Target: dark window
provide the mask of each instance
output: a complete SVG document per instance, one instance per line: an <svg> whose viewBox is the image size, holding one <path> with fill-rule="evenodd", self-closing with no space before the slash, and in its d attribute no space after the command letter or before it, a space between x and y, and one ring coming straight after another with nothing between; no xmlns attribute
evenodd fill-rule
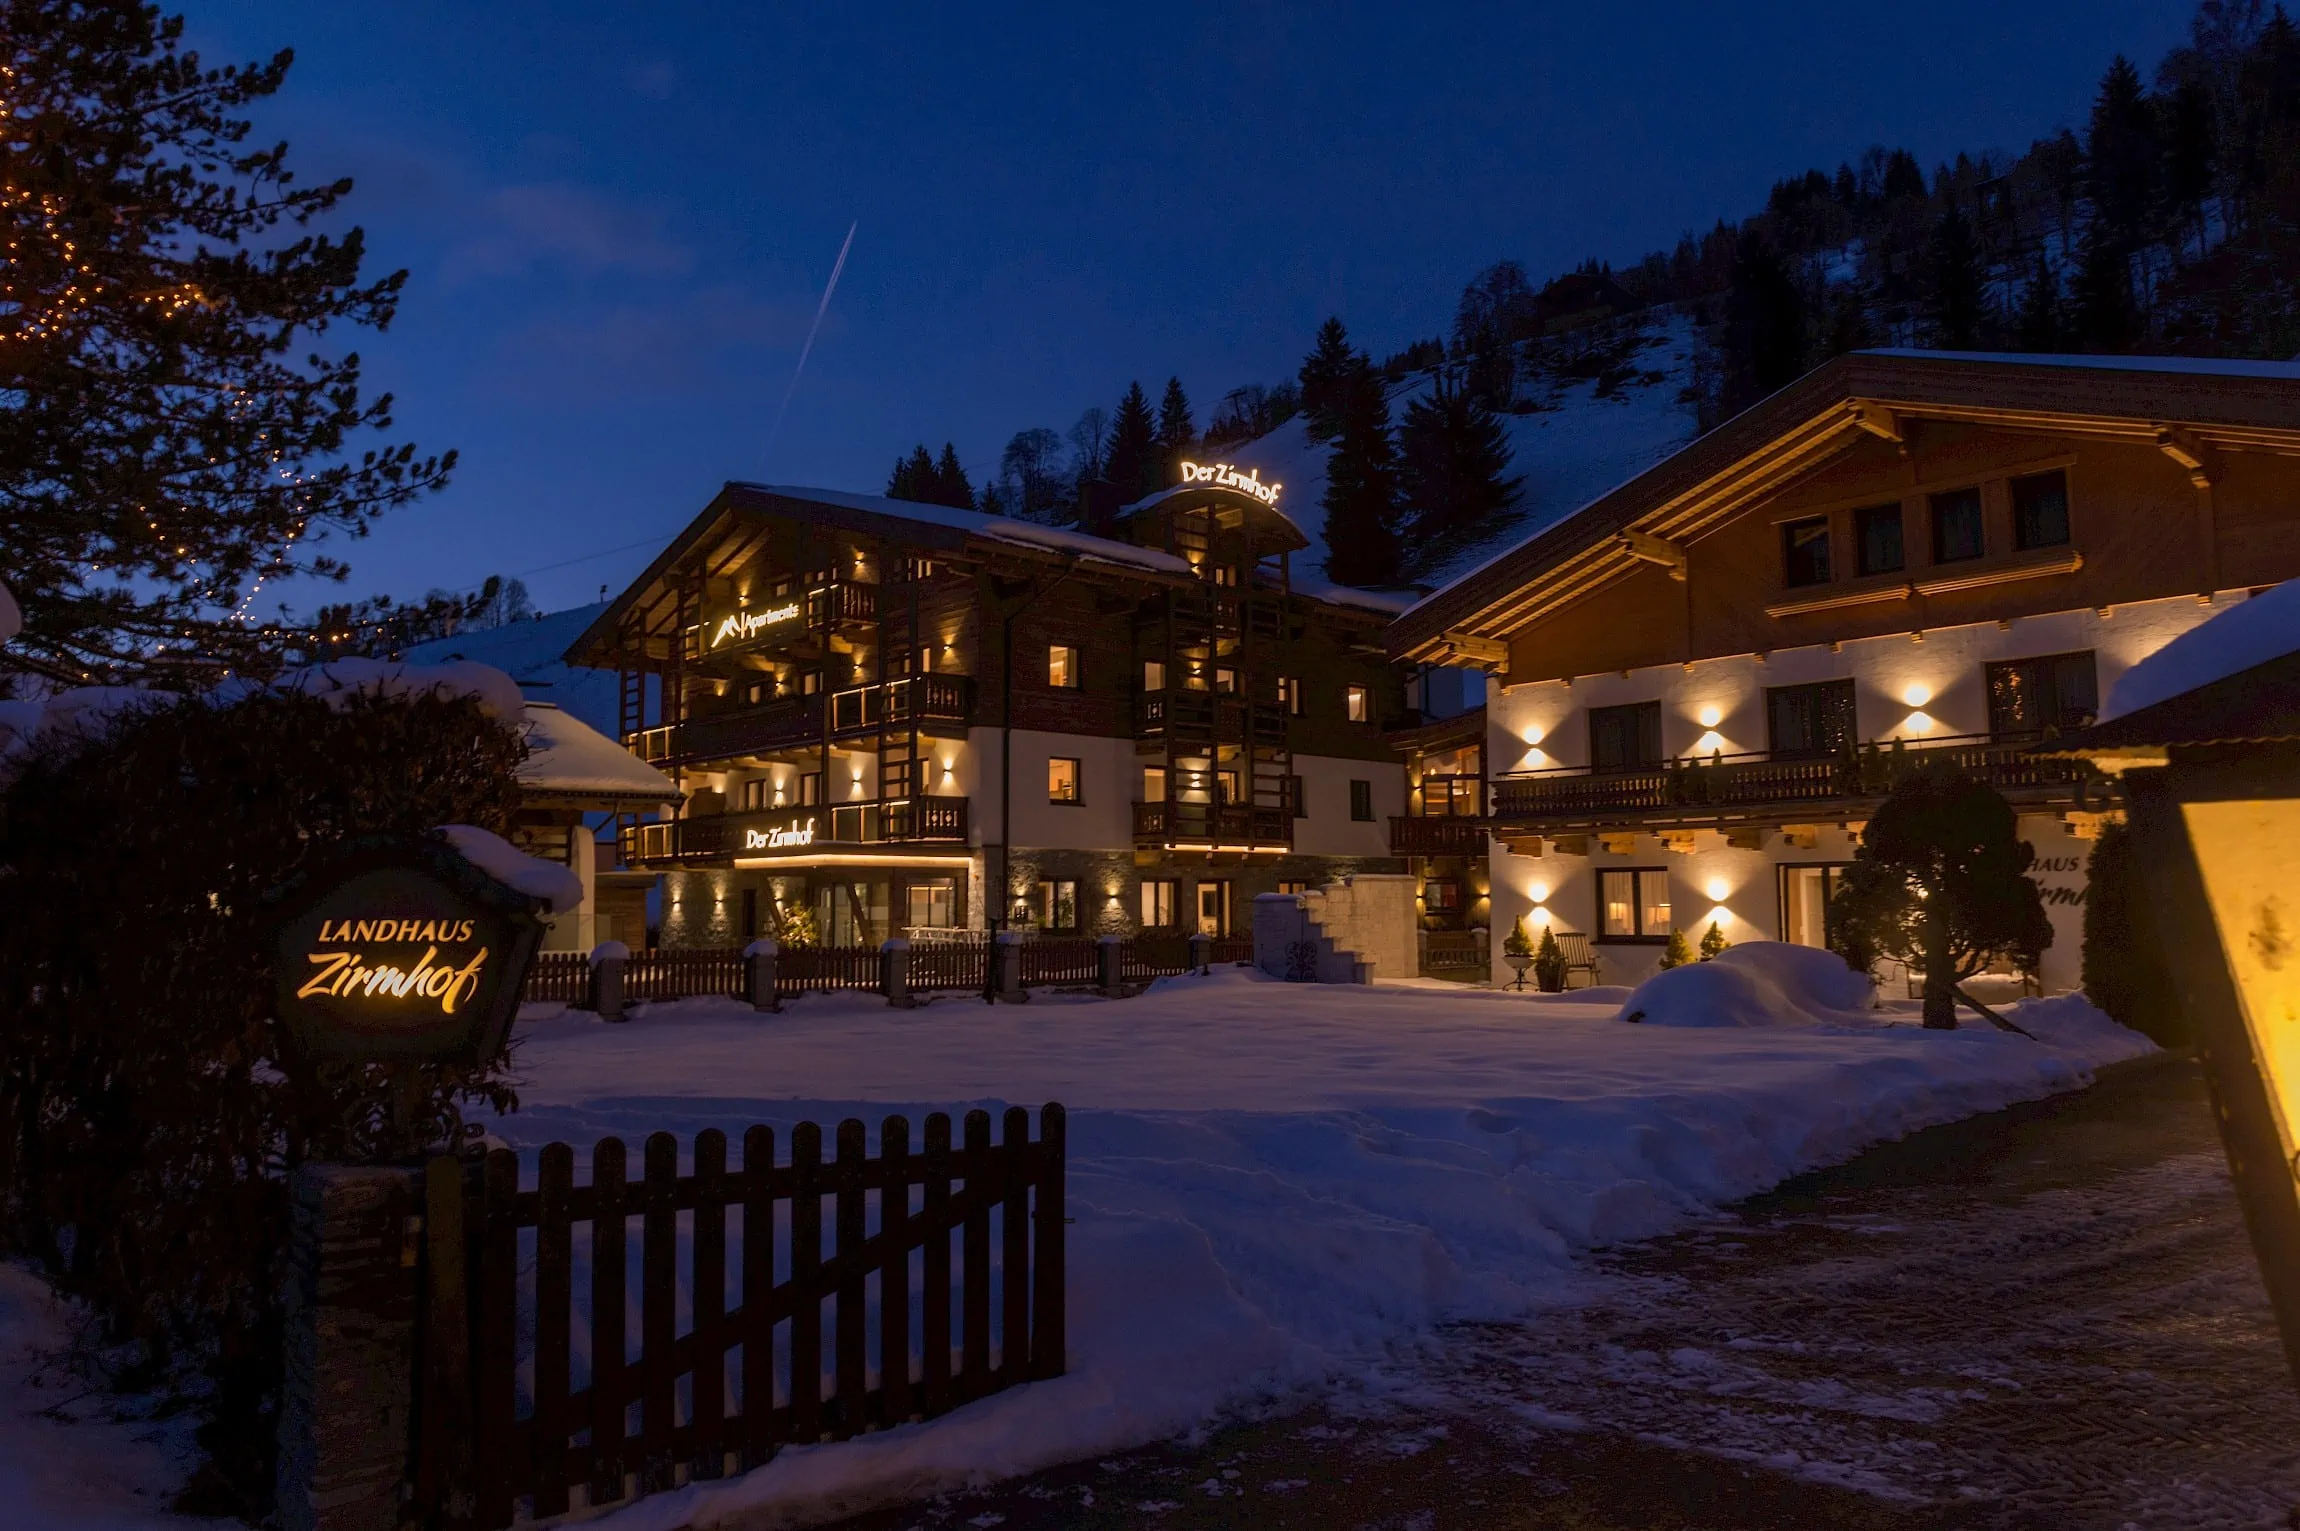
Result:
<svg viewBox="0 0 2300 1531"><path fill-rule="evenodd" d="M1905 567L1902 506L1898 502L1859 508L1852 513L1859 574L1872 575L1900 571Z"/></svg>
<svg viewBox="0 0 2300 1531"><path fill-rule="evenodd" d="M1828 517L1817 517L1783 524L1782 531L1784 552L1785 582L1790 587L1814 585L1828 582L1832 576L1830 557Z"/></svg>
<svg viewBox="0 0 2300 1531"><path fill-rule="evenodd" d="M1660 702L1654 701L1589 710L1591 769L1601 772L1645 769L1659 765L1662 759Z"/></svg>
<svg viewBox="0 0 2300 1531"><path fill-rule="evenodd" d="M1353 821L1369 822L1374 819L1371 789L1371 781L1354 779L1350 783L1350 812Z"/></svg>
<svg viewBox="0 0 2300 1531"><path fill-rule="evenodd" d="M1997 737L2032 736L2051 730L2071 730L2090 724L2099 708L2094 653L2086 651L1987 664L1985 668L1991 734Z"/></svg>
<svg viewBox="0 0 2300 1531"><path fill-rule="evenodd" d="M1299 775L1291 775L1286 778L1287 795L1293 817L1299 819L1307 817L1306 797L1303 780Z"/></svg>
<svg viewBox="0 0 2300 1531"><path fill-rule="evenodd" d="M743 888L740 897L740 935L746 942L755 939L759 933L759 913L758 890L754 888Z"/></svg>
<svg viewBox="0 0 2300 1531"><path fill-rule="evenodd" d="M1425 913L1438 914L1458 912L1462 906L1461 885L1458 880L1444 879L1434 879L1425 883L1423 897Z"/></svg>
<svg viewBox="0 0 2300 1531"><path fill-rule="evenodd" d="M1856 738L1853 682L1848 679L1797 686L1767 688L1769 749L1777 758L1813 757L1837 753Z"/></svg>
<svg viewBox="0 0 2300 1531"><path fill-rule="evenodd" d="M1976 487L1935 494L1930 497L1933 563L1943 563L1980 558L1985 550L1981 491Z"/></svg>
<svg viewBox="0 0 2300 1531"><path fill-rule="evenodd" d="M2023 550L2066 545L2070 540L2067 482L2065 471L2055 471L2015 478L2010 481L2016 548Z"/></svg>
<svg viewBox="0 0 2300 1531"><path fill-rule="evenodd" d="M1599 873L1600 939L1625 940L1665 940L1672 925L1667 869L1654 868L1635 869L1605 869Z"/></svg>

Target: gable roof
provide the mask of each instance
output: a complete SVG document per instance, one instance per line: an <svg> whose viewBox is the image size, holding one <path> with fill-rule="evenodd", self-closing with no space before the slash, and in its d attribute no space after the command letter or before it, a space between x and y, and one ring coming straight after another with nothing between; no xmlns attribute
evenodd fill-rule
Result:
<svg viewBox="0 0 2300 1531"><path fill-rule="evenodd" d="M1388 631L1389 650L1398 657L1429 661L1492 644L1627 574L1637 565L1621 534L1631 531L1685 543L1723 523L1869 436L1897 436L1905 419L1942 418L2059 434L2139 441L2177 451L2194 447L2300 454L2300 364L2143 357L2083 357L1883 350L1851 353L1831 360L1547 529L1496 556L1414 605Z"/></svg>

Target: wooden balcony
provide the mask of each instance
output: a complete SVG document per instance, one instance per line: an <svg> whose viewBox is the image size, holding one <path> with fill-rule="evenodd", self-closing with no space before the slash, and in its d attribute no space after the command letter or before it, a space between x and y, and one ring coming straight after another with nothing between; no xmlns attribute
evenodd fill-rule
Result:
<svg viewBox="0 0 2300 1531"><path fill-rule="evenodd" d="M725 864L734 859L793 857L833 851L847 852L911 848L943 850L962 849L968 844L969 800L962 797L916 797L883 801L727 813L631 826L622 831L622 855L630 865Z"/></svg>
<svg viewBox="0 0 2300 1531"><path fill-rule="evenodd" d="M826 705L824 696L784 697L761 705L637 733L626 738L626 746L651 764L678 765L764 754L819 744L824 740ZM882 729L908 730L914 718L923 733L963 735L973 716L973 681L963 676L926 674L840 691L829 696L827 708L833 738L854 740Z"/></svg>
<svg viewBox="0 0 2300 1531"><path fill-rule="evenodd" d="M1133 804L1135 842L1139 848L1205 848L1277 850L1291 849L1293 820L1287 808L1168 800Z"/></svg>
<svg viewBox="0 0 2300 1531"><path fill-rule="evenodd" d="M832 696L832 726L835 737L849 738L885 727L905 731L915 720L923 733L949 732L963 734L973 716L973 683L969 677L928 673L841 691Z"/></svg>
<svg viewBox="0 0 2300 1531"><path fill-rule="evenodd" d="M1482 857L1487 853L1492 821L1486 818L1463 815L1413 815L1390 817L1389 844L1391 854L1401 856L1457 856Z"/></svg>
<svg viewBox="0 0 2300 1531"><path fill-rule="evenodd" d="M1974 776L2021 805L2074 802L2091 769L2083 762L2029 757L2038 740L1964 736L1920 743L1893 741L1821 756L1781 757L1758 753L1670 761L1647 769L1601 772L1572 768L1502 775L1491 783L1497 833L1508 829L1583 830L1620 826L1788 821L1803 813L1840 813L1864 817L1905 775L1926 766L1944 766Z"/></svg>

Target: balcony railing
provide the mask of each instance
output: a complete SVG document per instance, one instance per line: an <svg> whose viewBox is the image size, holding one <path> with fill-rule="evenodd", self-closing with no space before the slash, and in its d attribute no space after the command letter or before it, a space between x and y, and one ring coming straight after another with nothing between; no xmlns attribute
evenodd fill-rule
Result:
<svg viewBox="0 0 2300 1531"><path fill-rule="evenodd" d="M785 697L755 707L628 735L625 745L651 764L678 764L769 752L819 743L824 737L825 697ZM969 677L928 673L841 691L827 699L834 735L843 739L878 730L881 726L908 727L915 715L920 728L933 732L939 724L961 731L972 719L973 687Z"/></svg>
<svg viewBox="0 0 2300 1531"><path fill-rule="evenodd" d="M878 729L881 725L906 726L914 719L923 727L944 722L962 728L972 717L972 682L968 677L927 673L837 692L832 697L833 732L843 737Z"/></svg>
<svg viewBox="0 0 2300 1531"><path fill-rule="evenodd" d="M1188 688L1170 688L1139 693L1135 703L1136 736L1151 739L1171 737L1182 740L1220 738L1264 744L1282 744L1287 737L1288 719L1282 700L1273 694L1249 711L1246 697L1238 693Z"/></svg>
<svg viewBox="0 0 2300 1531"><path fill-rule="evenodd" d="M1505 823L1596 823L1657 816L1698 817L1709 811L1737 816L1752 810L1806 803L1880 799L1905 775L1922 767L1937 766L1959 770L2003 791L2073 791L2090 770L2083 762L2032 758L2025 753L2039 741L2034 737L1962 736L1921 743L1893 741L1825 755L1786 757L1757 753L1677 760L1638 770L1597 772L1583 767L1501 775L1492 784L1494 817Z"/></svg>
<svg viewBox="0 0 2300 1531"><path fill-rule="evenodd" d="M1390 818L1389 849L1394 856L1484 856L1491 822L1483 817L1431 815L1427 816L1394 816Z"/></svg>
<svg viewBox="0 0 2300 1531"><path fill-rule="evenodd" d="M710 815L627 827L623 832L624 859L636 863L726 860L736 858L799 856L825 851L917 846L965 847L968 839L968 799L961 797L917 797L904 799Z"/></svg>
<svg viewBox="0 0 2300 1531"><path fill-rule="evenodd" d="M1287 808L1168 800L1133 804L1136 845L1150 847L1189 845L1244 848L1283 848L1292 846L1292 815Z"/></svg>

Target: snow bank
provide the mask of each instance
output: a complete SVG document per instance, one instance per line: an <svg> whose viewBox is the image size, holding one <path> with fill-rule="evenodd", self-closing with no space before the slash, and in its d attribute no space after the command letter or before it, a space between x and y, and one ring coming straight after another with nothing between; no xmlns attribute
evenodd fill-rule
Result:
<svg viewBox="0 0 2300 1531"><path fill-rule="evenodd" d="M464 857L501 884L546 904L552 913L565 913L579 906L583 896L582 879L567 866L528 855L488 830L471 825L444 825L432 832L449 842Z"/></svg>
<svg viewBox="0 0 2300 1531"><path fill-rule="evenodd" d="M1062 1101L1070 1108L1070 1373L972 1404L941 1420L787 1454L747 1477L646 1499L608 1518L620 1530L808 1518L1087 1456L1191 1428L1227 1406L1315 1386L1446 1320L1515 1318L1588 1289L1576 1255L1596 1245L1657 1234L1798 1174L1916 1129L2087 1084L2092 1068L2150 1047L2076 1000L2028 1004L2015 1013L2044 1038L1887 1025L1685 1029L1615 1024L1610 1005L1410 987L1290 986L1228 967L1128 1001L991 1006L951 997L905 1012L863 996L808 996L771 1019L727 999L649 1006L621 1027L572 1016L521 1027L515 1063L524 1110L490 1125L520 1152L529 1177L543 1143L722 1129L863 1117L874 1133L884 1115ZM1704 966L1833 1009L1851 994L1774 953Z"/></svg>
<svg viewBox="0 0 2300 1531"><path fill-rule="evenodd" d="M302 691L340 707L357 695L397 696L470 695L488 715L511 720L523 718L524 701L518 684L500 669L463 659L431 664L416 664L360 658L347 658L283 674L274 684L274 689Z"/></svg>
<svg viewBox="0 0 2300 1531"><path fill-rule="evenodd" d="M2278 585L2227 609L2176 638L2124 672L2114 684L2100 717L2105 722L2300 650L2300 579Z"/></svg>
<svg viewBox="0 0 2300 1531"><path fill-rule="evenodd" d="M1665 970L1644 981L1622 1002L1618 1015L1624 1021L1663 1026L1762 1028L1868 1024L1873 984L1831 951L1789 943L1753 941L1733 945L1714 959Z"/></svg>

